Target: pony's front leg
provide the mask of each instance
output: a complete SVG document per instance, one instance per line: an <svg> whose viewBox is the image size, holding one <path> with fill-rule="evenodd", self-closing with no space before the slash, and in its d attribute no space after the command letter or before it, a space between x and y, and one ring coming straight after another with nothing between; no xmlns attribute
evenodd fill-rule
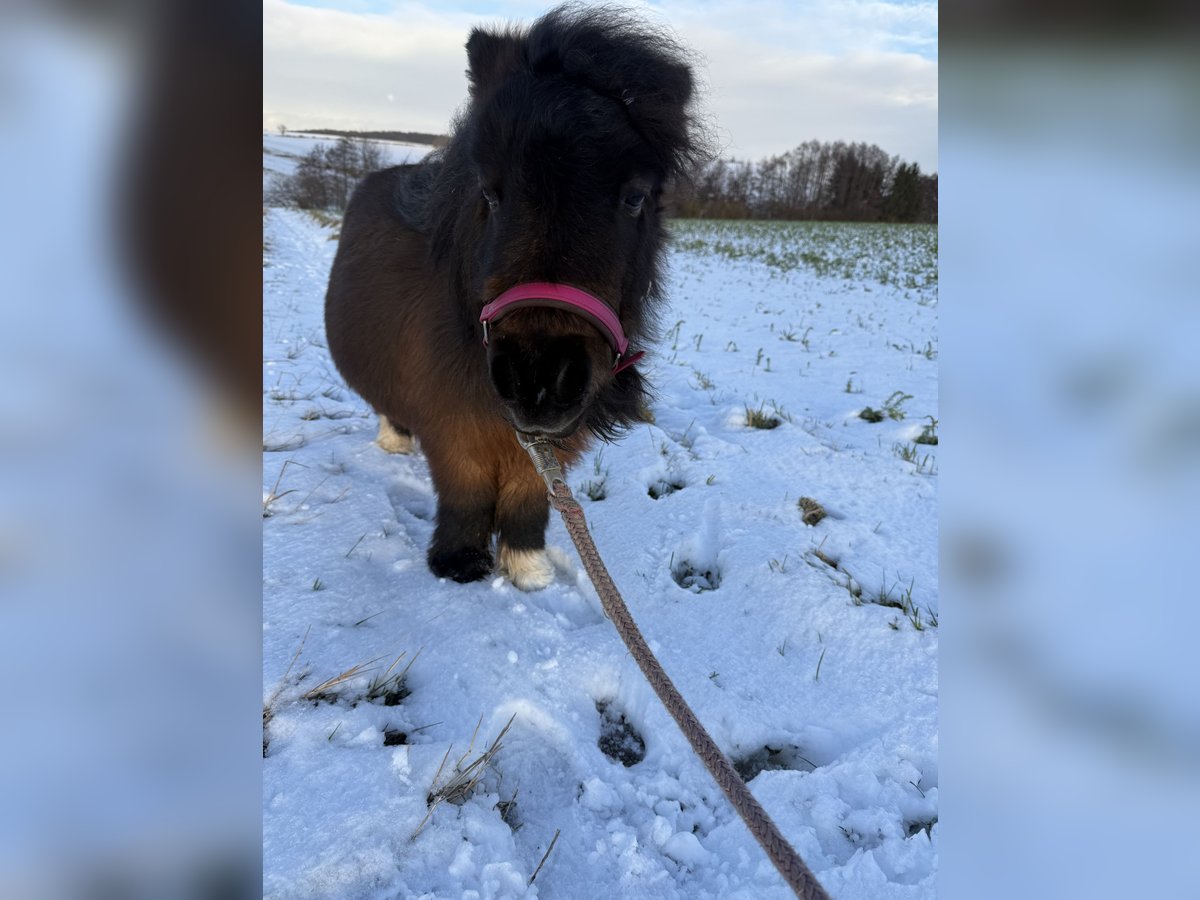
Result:
<svg viewBox="0 0 1200 900"><path fill-rule="evenodd" d="M499 533L499 559L501 571L521 590L541 590L553 581L554 569L545 552L545 534L548 523L549 506L545 484L520 448L502 469L496 512L496 523Z"/></svg>
<svg viewBox="0 0 1200 900"><path fill-rule="evenodd" d="M496 511L496 487L492 473L471 462L468 456L441 458L435 453L428 456L437 494L436 525L433 540L428 553L428 564L433 574L464 583L483 579L491 573L493 566L490 544Z"/></svg>

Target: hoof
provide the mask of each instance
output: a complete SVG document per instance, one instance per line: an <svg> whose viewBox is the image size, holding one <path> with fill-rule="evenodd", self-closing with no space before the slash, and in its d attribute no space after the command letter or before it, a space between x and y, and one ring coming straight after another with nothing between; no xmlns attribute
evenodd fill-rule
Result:
<svg viewBox="0 0 1200 900"><path fill-rule="evenodd" d="M470 547L464 547L451 550L437 550L431 549L428 558L429 567L435 576L449 578L460 583L467 583L483 579L492 572L493 564L491 554L486 550Z"/></svg>
<svg viewBox="0 0 1200 900"><path fill-rule="evenodd" d="M379 429L376 441L377 445L386 452L396 454L413 454L415 447L414 440L411 434L404 430L400 430L394 427L385 416L379 415Z"/></svg>
<svg viewBox="0 0 1200 900"><path fill-rule="evenodd" d="M513 550L501 544L500 551L500 569L518 589L525 591L534 591L543 589L554 581L554 569L544 549L534 550Z"/></svg>

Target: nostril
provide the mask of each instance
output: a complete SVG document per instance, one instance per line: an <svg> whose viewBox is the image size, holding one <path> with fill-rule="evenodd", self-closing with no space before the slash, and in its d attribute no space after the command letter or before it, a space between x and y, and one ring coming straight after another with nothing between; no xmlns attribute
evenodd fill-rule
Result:
<svg viewBox="0 0 1200 900"><path fill-rule="evenodd" d="M561 404L568 404L578 401L585 391L589 373L588 363L586 357L578 355L570 355L563 360L555 380L554 391L555 399Z"/></svg>
<svg viewBox="0 0 1200 900"><path fill-rule="evenodd" d="M490 372L492 381L500 397L508 402L516 398L516 375L513 356L503 352L496 352L490 362Z"/></svg>

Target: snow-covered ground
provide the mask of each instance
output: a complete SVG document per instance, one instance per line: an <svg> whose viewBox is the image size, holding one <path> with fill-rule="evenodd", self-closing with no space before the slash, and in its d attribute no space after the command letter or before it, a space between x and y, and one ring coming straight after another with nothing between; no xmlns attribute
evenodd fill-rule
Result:
<svg viewBox="0 0 1200 900"><path fill-rule="evenodd" d="M937 432L937 231L932 227L679 223L662 344L642 364L659 389L655 424L638 426L617 445L599 447L570 477L608 567L668 673L783 831L835 898L933 898L938 856L937 447L914 439ZM263 887L265 897L783 898L791 895L654 696L604 616L557 516L548 531L558 579L542 592L522 593L500 578L464 586L433 578L423 562L436 506L424 458L387 455L373 443L377 424L368 406L342 383L325 349L321 304L337 233L299 210L267 209L264 222L263 615L264 666ZM511 718L513 723L481 780L462 802L427 805L428 796L487 748ZM810 526L799 498L816 501L828 514ZM748 426L747 409L779 420L770 430ZM529 885L556 832L559 840ZM870 406L882 420L859 417Z"/></svg>

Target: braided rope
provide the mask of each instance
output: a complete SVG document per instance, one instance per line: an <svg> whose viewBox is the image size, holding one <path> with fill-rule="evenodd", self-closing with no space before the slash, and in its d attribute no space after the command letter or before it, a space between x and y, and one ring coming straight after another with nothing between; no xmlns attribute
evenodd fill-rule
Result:
<svg viewBox="0 0 1200 900"><path fill-rule="evenodd" d="M586 570L600 598L603 609L616 628L629 651L654 690L716 782L786 882L801 900L829 900L829 896L762 807L679 693L649 648L610 576L588 531L583 509L562 480L554 479L552 483L551 503L560 513Z"/></svg>

